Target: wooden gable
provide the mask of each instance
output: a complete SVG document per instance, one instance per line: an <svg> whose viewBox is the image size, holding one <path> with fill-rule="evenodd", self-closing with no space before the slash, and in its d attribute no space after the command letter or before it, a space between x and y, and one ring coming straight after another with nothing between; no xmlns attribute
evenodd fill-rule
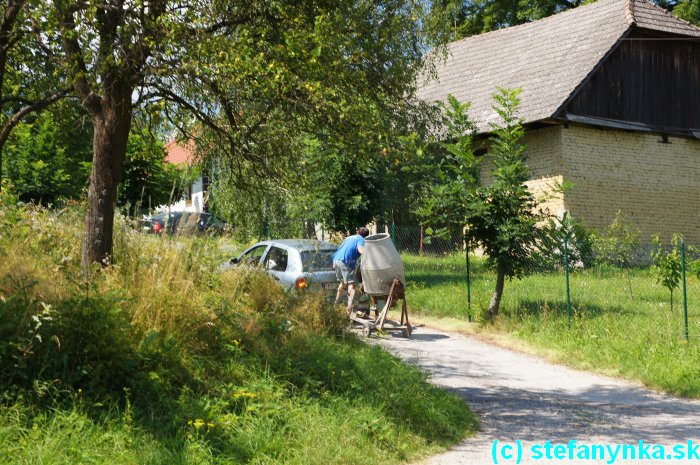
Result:
<svg viewBox="0 0 700 465"><path fill-rule="evenodd" d="M700 39L637 29L633 29L572 97L560 112L560 116L572 120L579 116L639 124L653 131L683 134L700 130Z"/></svg>

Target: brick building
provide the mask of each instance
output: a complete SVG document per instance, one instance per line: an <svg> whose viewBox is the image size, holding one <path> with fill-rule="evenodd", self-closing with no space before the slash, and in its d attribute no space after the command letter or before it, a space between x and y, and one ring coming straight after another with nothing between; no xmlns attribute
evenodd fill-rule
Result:
<svg viewBox="0 0 700 465"><path fill-rule="evenodd" d="M621 210L640 232L642 243L649 243L652 235L659 232L666 241L674 231L683 234L689 242L700 244L700 29L643 0L599 0L593 3L537 21L471 37L450 44L447 59L437 65L437 77L422 85L418 96L429 101L445 100L449 93L461 101L472 103L470 113L481 133L489 133L489 124L497 120L490 96L497 87L522 88L520 114L525 122L528 164L531 170L529 185L535 192L543 192L556 182L569 181L574 187L548 202L550 213L559 214L567 210L590 227L600 229L612 221L617 210Z"/></svg>

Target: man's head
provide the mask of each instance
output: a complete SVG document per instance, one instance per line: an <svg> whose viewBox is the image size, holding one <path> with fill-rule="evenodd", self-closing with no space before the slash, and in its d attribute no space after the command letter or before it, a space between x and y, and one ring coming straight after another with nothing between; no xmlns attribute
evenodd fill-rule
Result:
<svg viewBox="0 0 700 465"><path fill-rule="evenodd" d="M356 232L359 235L363 237L363 238L368 236L369 234L369 230L365 227L359 227Z"/></svg>

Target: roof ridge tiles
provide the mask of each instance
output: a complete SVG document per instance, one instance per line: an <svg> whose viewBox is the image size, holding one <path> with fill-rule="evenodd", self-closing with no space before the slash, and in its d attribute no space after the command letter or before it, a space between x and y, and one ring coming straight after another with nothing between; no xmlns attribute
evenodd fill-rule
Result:
<svg viewBox="0 0 700 465"><path fill-rule="evenodd" d="M601 8L601 6L617 2L621 3L624 2L627 4L635 0L597 0L592 2L573 8L542 18L520 24L508 26L464 37L449 43L451 45L466 41L475 37L486 37L498 34L504 31L511 31L518 30L530 27L541 27L540 25L547 22L557 22L565 20L571 14L579 14L583 11Z"/></svg>
<svg viewBox="0 0 700 465"><path fill-rule="evenodd" d="M671 20L683 23L685 25L697 30L700 32L700 28L694 24L686 20L675 15L671 12L665 9L654 3L647 0L628 0L629 2L634 3L644 3L650 5L654 9L658 10L667 16Z"/></svg>

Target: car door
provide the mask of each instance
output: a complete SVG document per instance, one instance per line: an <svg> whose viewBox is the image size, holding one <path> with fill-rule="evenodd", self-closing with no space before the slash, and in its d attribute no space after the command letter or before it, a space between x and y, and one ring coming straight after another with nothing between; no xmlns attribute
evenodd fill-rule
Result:
<svg viewBox="0 0 700 465"><path fill-rule="evenodd" d="M265 270L278 281L285 286L293 286L291 275L287 272L289 265L289 253L286 249L272 245L265 256L263 261Z"/></svg>

